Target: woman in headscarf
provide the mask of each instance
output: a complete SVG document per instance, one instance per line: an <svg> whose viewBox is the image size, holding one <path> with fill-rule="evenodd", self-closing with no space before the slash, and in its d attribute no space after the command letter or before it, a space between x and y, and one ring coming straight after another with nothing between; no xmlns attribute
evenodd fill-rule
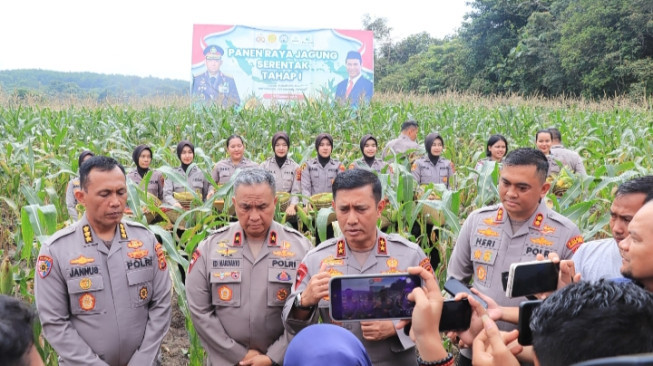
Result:
<svg viewBox="0 0 653 366"><path fill-rule="evenodd" d="M236 170L239 169L258 167L258 165L244 156L245 149L245 145L241 136L235 134L228 137L226 144L228 157L216 163L212 171L211 175L216 184L221 185L228 183ZM215 189L210 186L209 197L210 197L215 193Z"/></svg>
<svg viewBox="0 0 653 366"><path fill-rule="evenodd" d="M439 183L443 184L450 189L450 181L455 171L452 162L441 156L444 150L444 144L443 139L439 133L431 133L425 137L425 148L427 155L416 160L413 164L411 169L413 175L419 185L431 183Z"/></svg>
<svg viewBox="0 0 653 366"><path fill-rule="evenodd" d="M478 172L484 164L491 162L500 163L507 153L508 149L508 144L507 139L503 136L499 134L496 134L489 137L486 146L486 157L478 162L475 168Z"/></svg>
<svg viewBox="0 0 653 366"><path fill-rule="evenodd" d="M288 346L283 363L286 366L329 366L333 365L344 366L372 366L371 361L361 341L350 331L340 326L329 324L315 324L302 329L293 339Z"/></svg>
<svg viewBox="0 0 653 366"><path fill-rule="evenodd" d="M310 160L303 164L300 170L299 178L301 182L301 191L304 196L309 197L319 193L331 192L332 188L332 183L338 173L345 170L344 166L338 160L330 158L333 148L333 137L327 133L321 133L316 137L315 146L318 153L317 157ZM308 201L305 198L305 203Z"/></svg>
<svg viewBox="0 0 653 366"><path fill-rule="evenodd" d="M67 208L70 218L74 221L78 221L78 213L76 207L78 203L76 198L74 194L77 190L81 189L79 177L75 175L69 182L67 186L66 195L66 204ZM93 152L86 150L81 152L78 158L78 169L81 167L82 163L93 156L95 156Z"/></svg>
<svg viewBox="0 0 653 366"><path fill-rule="evenodd" d="M140 184L147 173L149 172L153 154L151 148L147 145L139 145L133 150L132 158L137 167L126 175L126 176L136 184ZM147 192L161 200L163 199L164 179L162 173L156 170L153 170L147 187Z"/></svg>
<svg viewBox="0 0 653 366"><path fill-rule="evenodd" d="M200 168L196 165L189 169L189 166L193 163L194 157L194 146L190 141L182 140L177 146L177 155L182 165L174 169L179 173L186 176L188 184L197 194L201 196L203 200L207 197L209 184ZM181 204L174 198L173 193L178 192L183 192L187 191L184 186L176 183L167 177L164 182L163 201L170 205L182 208Z"/></svg>
<svg viewBox="0 0 653 366"><path fill-rule="evenodd" d="M380 173L388 164L375 156L378 150L378 143L375 137L370 134L365 134L360 141L360 148L363 155L362 158L356 160L350 164L349 169L353 169L357 168L362 169L372 170Z"/></svg>
<svg viewBox="0 0 653 366"><path fill-rule="evenodd" d="M272 136L272 145L274 156L269 158L261 164L261 167L271 173L275 178L277 192L286 192L295 195L301 193L301 186L297 176L297 171L299 166L293 159L288 157L289 144L289 137L287 133L283 132L278 132ZM290 216L296 216L296 206L299 200L297 196L292 196L285 212Z"/></svg>

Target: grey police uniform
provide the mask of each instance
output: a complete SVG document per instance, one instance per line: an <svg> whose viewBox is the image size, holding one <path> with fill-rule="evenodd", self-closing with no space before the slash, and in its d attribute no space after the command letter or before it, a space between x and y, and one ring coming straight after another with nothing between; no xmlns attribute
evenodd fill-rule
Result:
<svg viewBox="0 0 653 366"><path fill-rule="evenodd" d="M330 192L332 191L332 184L337 174L345 170L344 166L339 161L332 158L330 160L323 168L319 162L317 157L308 161L301 166L299 177L301 184L302 195L309 197L319 193ZM308 200L304 198L304 203L308 203Z"/></svg>
<svg viewBox="0 0 653 366"><path fill-rule="evenodd" d="M269 158L259 166L273 175L275 179L275 183L277 192L287 192L296 195L301 193L301 182L299 181L297 172L300 166L295 161L290 158L287 158L283 165L279 167L274 156ZM290 199L290 204L297 204L300 199L296 196L292 196Z"/></svg>
<svg viewBox="0 0 653 366"><path fill-rule="evenodd" d="M156 365L160 345L169 328L171 309L171 284L163 250L153 234L139 224L123 220L116 228L116 232L109 249L97 236L84 215L78 222L57 232L42 245L37 262L35 280L35 295L37 308L45 337L59 355L59 365Z"/></svg>
<svg viewBox="0 0 653 366"><path fill-rule="evenodd" d="M360 158L352 162L349 166L349 170L354 169L363 169L377 172L378 173L382 173L382 170L389 164L378 158L375 158L371 167L365 162L364 158ZM389 169L384 173L390 173Z"/></svg>
<svg viewBox="0 0 653 366"><path fill-rule="evenodd" d="M507 213L501 204L482 208L475 211L467 218L461 230L448 264L447 278L454 277L467 283L473 277L473 284L478 290L494 299L501 306L517 306L526 299L522 297L511 299L505 296L502 283L502 273L509 271L510 265L517 262L534 261L537 254L543 254L545 259L550 252L556 252L561 259L569 259L583 242L583 238L575 224L565 217L547 208L543 200L528 220L514 234Z"/></svg>
<svg viewBox="0 0 653 366"><path fill-rule="evenodd" d="M189 186L194 189L197 194L201 196L203 200L206 199L209 189L209 182L205 179L204 174L199 167L194 165L186 174L181 167L174 168L178 173L187 176L187 181ZM169 205L174 205L179 202L173 197L173 192L185 192L186 188L182 185L176 183L170 179L164 179L163 201Z"/></svg>
<svg viewBox="0 0 653 366"><path fill-rule="evenodd" d="M558 160L554 155L550 154L546 155L546 156L549 166L549 168L547 174L548 176L560 174L561 169L557 162Z"/></svg>
<svg viewBox="0 0 653 366"><path fill-rule="evenodd" d="M399 137L388 142L382 153L382 158L384 161L387 156L391 156L394 154L400 155L410 150L416 150L416 152L410 155L419 155L423 152L423 148L416 142L412 140L407 136L403 134L400 134Z"/></svg>
<svg viewBox="0 0 653 366"><path fill-rule="evenodd" d="M74 221L78 220L78 215L76 207L78 203L76 198L74 192L81 189L80 181L79 177L73 177L69 182L67 186L66 195L66 204L67 208L70 218Z"/></svg>
<svg viewBox="0 0 653 366"><path fill-rule="evenodd" d="M240 99L236 84L233 78L220 72L216 75L212 77L207 71L198 76L193 79L193 95L201 95L205 101L213 101L222 106L227 107L240 104Z"/></svg>
<svg viewBox="0 0 653 366"><path fill-rule="evenodd" d="M579 174L585 175L586 171L582 161L582 159L578 153L572 150L564 148L564 145L555 145L551 147L551 154L565 166L573 172Z"/></svg>
<svg viewBox="0 0 653 366"><path fill-rule="evenodd" d="M276 363L281 364L291 336L284 328L281 318L283 307L296 277L296 272L301 260L311 247L309 241L297 231L272 221L266 241L256 259L251 252L242 227L236 222L219 230L200 243L192 258L186 280L186 292L193 323L208 354L211 365L236 365L246 354L249 349L254 349L266 355Z"/></svg>
<svg viewBox="0 0 653 366"><path fill-rule="evenodd" d="M448 189L450 186L450 182L454 172L453 164L448 160L442 157L439 158L437 164L433 164L428 157L421 157L412 164L411 171L413 176L417 181L418 184L429 184L427 183L444 184Z"/></svg>
<svg viewBox="0 0 653 366"><path fill-rule="evenodd" d="M224 184L228 182L236 170L238 169L255 168L259 165L248 159L243 157L241 161L236 165L234 165L232 160L229 158L224 159L218 162L214 167L212 171L211 175L214 181L218 184Z"/></svg>
<svg viewBox="0 0 653 366"><path fill-rule="evenodd" d="M163 199L164 179L162 173L157 170L152 170L152 172L147 189L147 191L162 201ZM134 182L134 183L138 185L141 183L143 178L138 174L138 170L134 169L127 174L127 178Z"/></svg>
<svg viewBox="0 0 653 366"><path fill-rule="evenodd" d="M319 273L322 263L326 263L329 273L333 276L339 275L393 273L405 272L407 267L420 265L432 272L430 262L420 247L397 234L386 234L377 229L377 243L362 267L351 253L344 237L330 239L309 252L302 262L297 272L297 279L291 295L286 301L283 313L283 318L286 328L294 334L309 325L317 323L320 317L323 322L335 323L329 316L329 301L322 298L319 302L317 311L313 311L309 319L301 320L290 317L294 300L297 294L305 290L312 276ZM413 342L401 331L397 331L396 335L380 341L369 341L363 338L359 321L338 323L356 335L365 347L373 365L379 366L416 365L416 355Z"/></svg>

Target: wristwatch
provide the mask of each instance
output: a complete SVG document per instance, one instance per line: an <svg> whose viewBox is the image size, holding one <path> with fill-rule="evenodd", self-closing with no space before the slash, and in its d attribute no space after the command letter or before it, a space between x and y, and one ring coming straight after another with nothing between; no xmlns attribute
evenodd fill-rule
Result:
<svg viewBox="0 0 653 366"><path fill-rule="evenodd" d="M314 309L314 306L302 306L301 303L301 292L297 293L295 298L293 304L294 307L302 310L311 311Z"/></svg>

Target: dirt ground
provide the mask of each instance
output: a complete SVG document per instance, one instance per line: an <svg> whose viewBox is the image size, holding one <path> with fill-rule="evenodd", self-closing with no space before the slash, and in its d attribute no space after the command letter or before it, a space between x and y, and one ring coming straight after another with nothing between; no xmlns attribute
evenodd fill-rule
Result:
<svg viewBox="0 0 653 366"><path fill-rule="evenodd" d="M162 360L161 364L165 366L185 366L189 365L189 357L186 355L190 347L189 337L185 328L185 319L177 304L177 296L173 292L172 301L172 318L170 328L162 343L162 350L161 352Z"/></svg>

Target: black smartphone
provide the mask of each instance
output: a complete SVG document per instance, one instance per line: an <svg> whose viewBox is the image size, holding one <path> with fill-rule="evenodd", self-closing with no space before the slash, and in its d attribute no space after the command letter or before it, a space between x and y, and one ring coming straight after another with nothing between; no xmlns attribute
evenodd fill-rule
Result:
<svg viewBox="0 0 653 366"><path fill-rule="evenodd" d="M485 308L487 309L488 305L487 302L475 294L462 282L452 277L446 281L444 285L444 289L450 294L454 296L458 293L463 292L468 294L473 297L477 301Z"/></svg>
<svg viewBox="0 0 653 366"><path fill-rule="evenodd" d="M472 314L472 309L467 299L463 299L458 301L452 299L444 301L439 327L439 332L456 331L462 331L468 329L470 326Z"/></svg>
<svg viewBox="0 0 653 366"><path fill-rule="evenodd" d="M532 332L530 326L530 321L533 311L542 304L542 300L528 300L520 303L519 307L518 328L519 332L518 339L518 343L523 346L532 345Z"/></svg>
<svg viewBox="0 0 653 366"><path fill-rule="evenodd" d="M414 305L415 304L407 299L407 295L415 288L421 286L421 277L404 273L399 274L351 275L331 277L329 284L330 314L332 319L338 321L351 321L411 318Z"/></svg>
<svg viewBox="0 0 653 366"><path fill-rule="evenodd" d="M506 296L511 298L531 295L557 290L559 271L559 264L547 260L545 261L537 261L518 263L513 263L510 268L506 292Z"/></svg>

